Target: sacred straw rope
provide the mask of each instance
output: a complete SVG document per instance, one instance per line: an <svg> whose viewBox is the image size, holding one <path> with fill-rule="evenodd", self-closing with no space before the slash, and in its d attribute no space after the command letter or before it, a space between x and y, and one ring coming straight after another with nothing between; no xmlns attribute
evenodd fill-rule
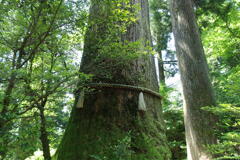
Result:
<svg viewBox="0 0 240 160"><path fill-rule="evenodd" d="M121 89L130 90L134 91L141 92L154 96L160 99L162 99L162 97L159 93L154 91L147 88L134 86L130 85L118 84L102 83L91 83L86 85L87 87L99 89L100 88L108 88Z"/></svg>

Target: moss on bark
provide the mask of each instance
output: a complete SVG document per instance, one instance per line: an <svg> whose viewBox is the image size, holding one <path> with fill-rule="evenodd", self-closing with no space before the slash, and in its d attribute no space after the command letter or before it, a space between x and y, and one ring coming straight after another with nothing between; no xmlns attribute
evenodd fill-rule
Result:
<svg viewBox="0 0 240 160"><path fill-rule="evenodd" d="M158 98L146 95L148 109L146 112L138 111L137 102L138 93L134 92L128 92L120 90L115 90L107 89L87 96L84 106L84 108L80 109L74 108L71 117L69 124L62 142L55 157L59 160L76 160L80 159L87 160L93 160L97 157L107 157L104 159L110 160L115 156L116 160L127 155L130 160L165 160L170 159L170 153L166 141L166 137L164 133L164 126L163 121L160 115L160 103ZM128 143L123 146L126 153L122 153L122 155L115 155L122 149L117 147L125 138L129 138Z"/></svg>

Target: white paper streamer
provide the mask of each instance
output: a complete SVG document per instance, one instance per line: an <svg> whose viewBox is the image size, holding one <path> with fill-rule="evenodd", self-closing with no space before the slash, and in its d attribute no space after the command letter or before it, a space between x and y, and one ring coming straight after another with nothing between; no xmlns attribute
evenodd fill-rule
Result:
<svg viewBox="0 0 240 160"><path fill-rule="evenodd" d="M139 97L138 106L138 110L145 111L147 110L146 105L144 98L143 92L140 92Z"/></svg>

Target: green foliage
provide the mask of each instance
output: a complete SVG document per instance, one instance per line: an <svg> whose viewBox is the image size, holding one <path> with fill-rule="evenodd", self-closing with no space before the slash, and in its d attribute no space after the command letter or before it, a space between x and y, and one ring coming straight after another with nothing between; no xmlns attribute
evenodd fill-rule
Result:
<svg viewBox="0 0 240 160"><path fill-rule="evenodd" d="M0 2L0 72L0 147L0 158L8 160L17 159L24 159L32 154L38 149L42 149L39 138L40 134L40 127L39 108L43 107L47 125L46 129L49 134L50 143L50 147L56 148L61 138L62 133L65 128L69 114L69 110L73 103L72 96L74 86L76 85L79 77L83 78L88 76L83 74L79 75L79 63L76 59L76 51L82 49L81 45L86 27L86 20L87 16L86 3L83 1L69 1L65 2L60 0L52 1L35 1L37 2L4 0ZM47 99L46 105L41 107L41 100Z"/></svg>
<svg viewBox="0 0 240 160"><path fill-rule="evenodd" d="M170 16L168 6L168 2L165 0L151 0L150 3L150 7L152 15L151 17L152 19L152 28L154 41L156 42L155 48L158 53L159 53L163 50L165 50L167 49L167 45L170 38L171 28Z"/></svg>
<svg viewBox="0 0 240 160"><path fill-rule="evenodd" d="M226 0L215 1L209 0L211 1L201 1L197 4L199 8L197 12L200 29L208 60L210 65L210 69L213 80L213 84L216 94L217 99L220 105L216 107L206 107L205 109L219 116L218 127L216 131L219 143L209 147L210 151L219 159L239 159L240 150L239 149L240 127L239 129L240 118L239 105L240 107L239 89L240 83L239 79L240 73L239 62L240 64L239 53L239 44L240 32L239 28L240 24L238 20L240 15L239 9L240 5L239 1L233 0L228 1Z"/></svg>
<svg viewBox="0 0 240 160"><path fill-rule="evenodd" d="M239 92L239 81L237 78L239 75L239 34L240 32L239 27L240 23L239 23L238 19L240 15L239 10L239 2L235 1L226 1L223 3L222 1L213 11L206 13L206 12L199 17L199 23L201 28L203 41L210 65L215 87L217 91L218 100L222 103L232 103L237 100L237 92Z"/></svg>
<svg viewBox="0 0 240 160"><path fill-rule="evenodd" d="M172 28L171 23L171 18L168 5L168 1L166 0L150 0L150 14L151 14L150 18L151 30L152 31L153 47L154 51L158 54L159 64L160 64L164 65L162 66L164 71L164 76L169 77L173 77L178 71L177 63L175 62L171 62L167 63L168 65L164 64L164 61L175 61L176 57L175 51L173 51L167 47L171 39Z"/></svg>
<svg viewBox="0 0 240 160"><path fill-rule="evenodd" d="M216 156L214 157L218 157L221 159L222 157L235 158L239 157L240 155L240 147L240 108L238 107L233 106L230 104L223 104L216 107L204 107L204 109L213 113L219 117L218 127L216 131L216 133L218 136L218 140L219 140L218 144L209 146L209 150Z"/></svg>
<svg viewBox="0 0 240 160"><path fill-rule="evenodd" d="M164 85L160 85L160 92L164 99L163 100L163 112L164 118L166 125L166 129L167 127L166 133L169 144L172 154L173 159L177 159L181 160L185 158L186 156L186 150L185 133L183 115L182 102L180 98L181 94L173 88L167 87Z"/></svg>

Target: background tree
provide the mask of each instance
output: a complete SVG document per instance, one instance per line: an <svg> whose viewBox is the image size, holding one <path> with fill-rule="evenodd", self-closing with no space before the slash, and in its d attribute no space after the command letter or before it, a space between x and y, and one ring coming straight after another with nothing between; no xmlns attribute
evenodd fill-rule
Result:
<svg viewBox="0 0 240 160"><path fill-rule="evenodd" d="M237 77L239 77L239 34L240 34L238 17L239 19L239 12L240 2L233 0L229 1L224 0L220 1L205 1L200 4L198 10L197 9L198 22L200 26L201 34L206 53L210 67L210 72L213 79L213 86L216 92L216 96L217 100L220 105L216 108L206 108L219 116L218 128L216 134L218 137L219 143L210 147L211 152L217 157L225 159L232 158L239 159L240 154L239 149L240 144L238 139L240 135L239 132L239 96L239 89L240 83Z"/></svg>
<svg viewBox="0 0 240 160"><path fill-rule="evenodd" d="M167 130L166 134L168 141L169 146L172 153L172 159L177 160L177 159L181 160L186 157L185 145L186 147L185 136L185 132L183 118L183 113L181 96L179 92L168 82L170 77L173 78L178 72L178 70L175 51L170 49L169 46L170 42L174 40L171 39L172 31L171 24L169 7L168 5L168 1L164 0L151 0L150 3L151 22L151 26L153 38L153 49L157 52L159 57L158 62L159 71L160 87L160 93L163 97L162 105L163 109L163 114L166 125Z"/></svg>
<svg viewBox="0 0 240 160"><path fill-rule="evenodd" d="M153 38L153 49L157 52L158 56L158 57L159 79L161 84L165 86L165 81L169 76L172 77L178 72L177 65L176 57L174 51L169 49L168 45L171 39L171 35L172 31L171 27L170 14L168 5L168 1L164 0L151 0L150 3L151 22L151 26Z"/></svg>
<svg viewBox="0 0 240 160"><path fill-rule="evenodd" d="M59 113L64 114L62 110L64 105L70 99L63 98L72 91L72 86L79 74L76 74L79 66L73 61L76 56L74 50L81 50L81 35L84 30L86 14L83 3L72 1L65 2L61 1L39 1L35 3L23 1L1 1L1 6L0 49L1 47L0 56L0 78L0 133L1 131L0 145L1 159L24 159L33 153L40 145L39 139L32 137L31 132L35 135L40 135L40 117L37 109L39 109L47 114L45 117L47 124L58 120L63 123L52 127L59 128L50 133L50 140L54 139L56 145L58 140L57 136L52 136L52 134L62 134L57 131L64 126L65 117L53 119ZM40 107L40 102L44 100L44 107ZM20 155L19 151L19 147L24 150ZM58 104L60 108L54 107L54 103ZM49 129L46 126L45 132ZM19 142L20 139L26 142ZM58 98L54 97L58 94Z"/></svg>
<svg viewBox="0 0 240 160"><path fill-rule="evenodd" d="M170 4L170 8L172 19L173 32L174 34L176 47L179 66L183 88L184 102L184 116L186 133L186 137L188 153L188 159L194 159L192 160L203 159L201 160L211 159L212 157L207 148L207 145L210 145L216 143L216 139L214 135L214 127L215 125L214 116L206 111L200 109L205 106L212 106L216 105L216 103L211 84L209 76L207 62L206 60L197 25L194 11L193 6L193 2L190 0L172 0Z"/></svg>
<svg viewBox="0 0 240 160"><path fill-rule="evenodd" d="M163 55L162 56L164 50L167 50L167 45L169 41L170 37L171 28L170 17L168 8L167 1L163 0L152 0L150 4L151 13L153 14L152 19L152 26L153 36L153 40L156 44L154 45L159 57L158 61L159 71L159 78L161 83L164 84L165 84L164 64Z"/></svg>

